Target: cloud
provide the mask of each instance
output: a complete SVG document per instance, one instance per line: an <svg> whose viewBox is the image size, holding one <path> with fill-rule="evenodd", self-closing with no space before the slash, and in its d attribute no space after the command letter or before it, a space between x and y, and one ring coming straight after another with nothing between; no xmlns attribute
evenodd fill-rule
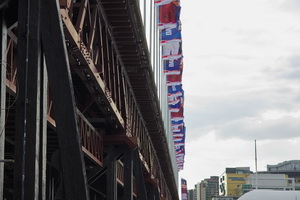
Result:
<svg viewBox="0 0 300 200"><path fill-rule="evenodd" d="M290 56L288 59L289 66L293 68L300 68L300 55L295 55L297 56Z"/></svg>
<svg viewBox="0 0 300 200"><path fill-rule="evenodd" d="M284 85L294 85L294 87L297 87L297 83L300 79L300 55L298 54L292 53L291 55L283 56L281 56L277 58L272 66L267 66L260 70L262 74L267 74L267 76L265 76L269 81L278 82L286 81ZM299 46L300 48L300 43Z"/></svg>
<svg viewBox="0 0 300 200"><path fill-rule="evenodd" d="M229 122L220 126L216 131L217 136L224 139L229 138L239 138L245 140L251 140L258 139L263 140L272 138L273 139L281 139L294 138L299 136L300 124L300 118L296 118L288 116L281 117L283 118L273 120L271 119L265 120L254 118L249 118L241 119Z"/></svg>
<svg viewBox="0 0 300 200"><path fill-rule="evenodd" d="M283 1L282 2L280 6L279 5L280 10L282 10L288 13L291 13L299 15L300 9L300 0L285 0Z"/></svg>
<svg viewBox="0 0 300 200"><path fill-rule="evenodd" d="M279 73L279 78L289 79L300 80L300 55L293 55L283 59L281 66L282 64L282 69L283 69L281 73Z"/></svg>
<svg viewBox="0 0 300 200"><path fill-rule="evenodd" d="M288 116L294 117L290 113L300 108L299 98L300 94L299 89L283 85L274 85L273 87L247 88L235 91L221 93L216 95L191 95L186 101L185 112L187 127L187 133L190 137L187 138L195 139L212 131L217 131L217 134L222 138L234 138L236 137L247 140L252 138L248 137L250 132L253 133L257 132L258 136L257 138L265 139L270 138L280 138L280 134L284 137L294 137L300 129L300 126L296 126L298 121ZM263 113L280 110L284 113L281 119L273 120L263 119ZM278 132L271 134L272 130L277 130ZM282 129L278 128L282 125Z"/></svg>

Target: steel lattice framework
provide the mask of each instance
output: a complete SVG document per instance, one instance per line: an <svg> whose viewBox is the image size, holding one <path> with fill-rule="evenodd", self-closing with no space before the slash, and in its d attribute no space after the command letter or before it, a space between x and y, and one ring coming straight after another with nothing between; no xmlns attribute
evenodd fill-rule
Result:
<svg viewBox="0 0 300 200"><path fill-rule="evenodd" d="M1 20L1 98L0 169L0 196L4 199L106 199L110 200L125 199L155 199L178 200L177 188L161 113L138 2L134 0L62 0L58 1L46 0L0 0Z"/></svg>

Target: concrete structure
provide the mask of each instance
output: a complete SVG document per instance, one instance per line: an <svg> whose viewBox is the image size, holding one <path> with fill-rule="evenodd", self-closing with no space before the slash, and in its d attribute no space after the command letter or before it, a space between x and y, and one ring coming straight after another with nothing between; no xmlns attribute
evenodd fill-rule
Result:
<svg viewBox="0 0 300 200"><path fill-rule="evenodd" d="M213 196L217 196L219 193L219 177L217 176L212 176L209 178L205 179L200 182L200 200L208 200L212 199Z"/></svg>

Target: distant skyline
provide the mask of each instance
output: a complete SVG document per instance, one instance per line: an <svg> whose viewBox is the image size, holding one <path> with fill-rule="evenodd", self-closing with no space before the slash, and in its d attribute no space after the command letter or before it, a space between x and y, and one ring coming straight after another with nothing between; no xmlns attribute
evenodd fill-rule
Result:
<svg viewBox="0 0 300 200"><path fill-rule="evenodd" d="M284 161L300 159L300 65L300 0L203 0L193 1L181 0L181 14L184 62L183 85L185 93L186 153L184 170L180 172L180 177L186 178L189 189L193 188L196 183L211 176L219 176L224 172L226 167L250 167L253 172L255 170L254 153L254 140L257 139L258 163L258 171L266 171L266 164L277 164Z"/></svg>

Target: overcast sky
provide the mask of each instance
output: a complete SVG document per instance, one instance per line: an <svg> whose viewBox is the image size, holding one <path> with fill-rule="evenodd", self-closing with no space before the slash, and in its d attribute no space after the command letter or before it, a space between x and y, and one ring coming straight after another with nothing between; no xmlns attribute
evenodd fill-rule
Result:
<svg viewBox="0 0 300 200"><path fill-rule="evenodd" d="M276 164L283 161L300 159L300 0L181 0L182 9L181 14L184 62L183 83L185 94L185 120L187 131L185 166L179 175L187 180L189 189L193 188L196 183L211 176L218 176L222 174L226 167L236 167L249 166L254 172L254 140L257 139L258 161L258 171L266 170L266 164Z"/></svg>

